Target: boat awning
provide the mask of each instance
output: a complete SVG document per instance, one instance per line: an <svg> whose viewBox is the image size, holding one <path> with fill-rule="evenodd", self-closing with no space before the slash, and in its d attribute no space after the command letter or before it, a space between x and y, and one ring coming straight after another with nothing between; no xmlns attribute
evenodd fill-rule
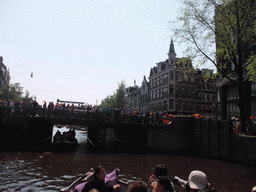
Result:
<svg viewBox="0 0 256 192"><path fill-rule="evenodd" d="M57 99L57 103L60 103L58 102L63 103L69 103L80 104L84 104L84 102L70 101L66 101Z"/></svg>

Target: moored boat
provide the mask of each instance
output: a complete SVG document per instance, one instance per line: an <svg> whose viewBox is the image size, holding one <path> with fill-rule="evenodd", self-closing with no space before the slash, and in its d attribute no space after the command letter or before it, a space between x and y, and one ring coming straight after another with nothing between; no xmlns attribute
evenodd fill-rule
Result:
<svg viewBox="0 0 256 192"><path fill-rule="evenodd" d="M81 192L86 183L92 176L94 174L92 168L91 171L88 172L84 175L76 180L69 186L65 189L60 189L61 192ZM106 185L111 186L116 185L114 184L119 184L120 186L121 187L116 190L119 192L127 192L128 187L128 183L125 182L118 179L118 176L120 171L119 169L115 169L114 171L106 175L105 180Z"/></svg>
<svg viewBox="0 0 256 192"><path fill-rule="evenodd" d="M66 140L62 141L57 141L52 143L52 148L51 146L52 151L61 152L67 152L74 151L76 150L78 146L78 142L77 139L74 139L74 141L70 141Z"/></svg>
<svg viewBox="0 0 256 192"><path fill-rule="evenodd" d="M65 126L63 125L54 125L58 128L61 128Z"/></svg>

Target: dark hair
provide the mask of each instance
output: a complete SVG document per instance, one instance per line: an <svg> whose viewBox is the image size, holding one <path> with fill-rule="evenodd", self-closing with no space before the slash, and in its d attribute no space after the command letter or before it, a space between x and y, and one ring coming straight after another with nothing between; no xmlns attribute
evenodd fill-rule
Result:
<svg viewBox="0 0 256 192"><path fill-rule="evenodd" d="M165 191L172 192L174 191L173 187L170 180L166 177L164 176L160 177L156 180L159 184L160 184L164 186L165 190Z"/></svg>
<svg viewBox="0 0 256 192"><path fill-rule="evenodd" d="M95 175L100 173L101 169L103 169L103 166L102 165L98 165L95 170L94 173Z"/></svg>
<svg viewBox="0 0 256 192"><path fill-rule="evenodd" d="M156 176L158 178L162 176L166 176L168 171L166 166L164 164L160 164L156 166L154 173Z"/></svg>
<svg viewBox="0 0 256 192"><path fill-rule="evenodd" d="M136 181L131 181L128 185L128 192L147 192L147 188L146 183L140 180L134 180Z"/></svg>

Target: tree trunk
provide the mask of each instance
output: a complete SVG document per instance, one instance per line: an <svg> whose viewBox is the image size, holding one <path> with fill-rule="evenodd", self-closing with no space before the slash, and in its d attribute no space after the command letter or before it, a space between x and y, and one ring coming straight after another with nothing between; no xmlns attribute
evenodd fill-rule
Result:
<svg viewBox="0 0 256 192"><path fill-rule="evenodd" d="M237 67L238 73L238 83L239 101L240 115L241 127L241 131L244 132L245 132L245 123L246 119L245 102L244 82L243 69L243 60L244 56L242 51L243 45L241 35L240 21L239 10L239 0L236 0L237 13L237 43L238 61L238 69Z"/></svg>

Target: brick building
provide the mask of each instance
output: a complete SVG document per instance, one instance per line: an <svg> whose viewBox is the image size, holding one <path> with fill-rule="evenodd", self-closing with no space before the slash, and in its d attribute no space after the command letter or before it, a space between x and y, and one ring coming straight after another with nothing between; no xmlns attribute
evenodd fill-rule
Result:
<svg viewBox="0 0 256 192"><path fill-rule="evenodd" d="M181 60L186 58L177 58L174 47L173 41L171 40L170 46L168 54L168 59L165 61L157 63L157 66L153 67L150 71L149 82L149 107L151 111L165 112L176 113L174 114L181 113L196 113L195 107L196 95L195 89L196 87L195 82L195 78L196 72L193 70L187 78L183 72L189 69L193 68L191 61L184 62Z"/></svg>
<svg viewBox="0 0 256 192"><path fill-rule="evenodd" d="M197 71L196 81L197 89L197 95L196 108L196 112L200 114L216 116L217 93L217 90L215 84L216 79L213 75L213 70L207 69L202 69ZM205 76L209 77L208 78L207 81L205 81Z"/></svg>
<svg viewBox="0 0 256 192"><path fill-rule="evenodd" d="M136 85L126 88L126 96L129 101L126 108L130 111L136 108L144 113L147 111L150 112L168 112L174 114L192 114L197 113L214 116L216 112L215 108L217 97L215 85L215 78L213 78L213 70L206 69L194 70L191 61L185 58L177 58L174 47L173 41L171 40L168 56L166 60L158 63L150 69L150 74L148 80L144 77L140 88ZM206 82L203 76L207 73L210 73L210 76ZM183 73L187 71L187 74Z"/></svg>

